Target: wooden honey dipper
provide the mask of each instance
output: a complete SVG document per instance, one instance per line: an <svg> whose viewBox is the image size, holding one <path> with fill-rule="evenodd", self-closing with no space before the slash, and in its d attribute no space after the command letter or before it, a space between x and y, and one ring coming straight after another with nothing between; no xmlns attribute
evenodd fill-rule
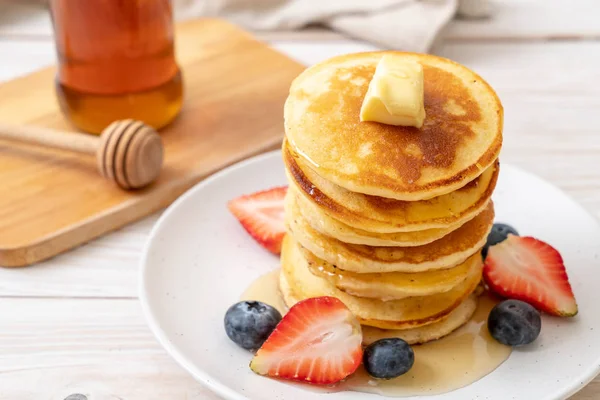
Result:
<svg viewBox="0 0 600 400"><path fill-rule="evenodd" d="M98 168L102 176L114 182L120 187L127 190L141 188L153 182L159 175L163 161L163 148L160 136L153 128L139 121L131 120L121 120L114 122L102 131L100 137L81 133L59 131L50 129L30 126L5 125L0 123L0 139L12 139L24 142L39 144L61 149L96 155Z"/></svg>

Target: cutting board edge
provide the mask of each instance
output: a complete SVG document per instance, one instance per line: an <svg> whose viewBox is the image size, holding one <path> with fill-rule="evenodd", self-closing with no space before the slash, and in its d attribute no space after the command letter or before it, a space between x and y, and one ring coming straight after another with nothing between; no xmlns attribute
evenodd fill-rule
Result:
<svg viewBox="0 0 600 400"><path fill-rule="evenodd" d="M0 246L0 267L23 267L42 261L82 245L102 235L114 231L168 206L181 194L208 176L232 164L276 148L280 147L284 127L277 122L277 130L263 135L242 151L226 141L222 159L213 157L209 162L197 164L193 161L195 167L182 173L168 180L161 181L161 189L146 198L144 193L139 197L121 200L93 213L84 212L79 217L52 225L50 229L40 230L33 234L22 234L23 228L16 229L17 234ZM214 50L222 44L229 49L239 49L239 42L256 42L263 46L246 47L272 61L276 61L282 72L268 82L275 91L282 90L281 95L289 89L289 83L281 87L283 80L293 80L306 66L281 52L236 24L217 18L204 17L177 22L178 38L187 38L176 43L176 52L180 55L184 54L182 66L196 65L206 59L210 60L209 65L216 65L214 59L230 56ZM44 108L50 93L56 66L48 66L41 69L1 84L0 91L5 99L17 96L17 101L10 102L4 113L0 112L0 118L6 117L12 123L32 123L59 129L75 130L75 126L53 117L59 112L53 100L53 107ZM261 132L274 127L270 124L250 123L251 127L233 125L228 128L217 124L218 130L233 129L240 131L260 127ZM46 100L36 103L35 112L25 111L29 107L22 107L23 99L28 100L32 95ZM198 52L197 41L189 41L194 35L204 35L200 42L207 46L207 51ZM266 96L267 105L271 111L281 112L271 101L277 97ZM245 88L242 81L240 93L247 98L255 88ZM36 221L32 218L34 226L44 221Z"/></svg>
<svg viewBox="0 0 600 400"><path fill-rule="evenodd" d="M252 151L241 156L234 156L206 171L188 176L161 188L162 196L154 196L142 197L141 201L137 199L129 200L138 206L133 209L140 211L133 214L128 202L124 202L104 213L100 214L59 231L54 232L34 242L11 248L0 248L0 267L6 268L25 267L50 258L77 247L110 232L115 231L169 206L180 196L209 176L235 164L271 150L276 150L281 147L283 136L267 141Z"/></svg>
<svg viewBox="0 0 600 400"><path fill-rule="evenodd" d="M20 246L8 248L0 248L0 266L5 268L24 267L49 259L66 251L71 250L103 235L122 228L127 225L153 213L167 206L186 190L188 186L193 186L194 182L187 182L192 184L179 189L175 188L165 196L148 197L136 202L138 206L133 210L140 210L134 214L127 202L119 204L117 208L110 209L105 213L95 215L91 218L52 233L31 243L26 243Z"/></svg>

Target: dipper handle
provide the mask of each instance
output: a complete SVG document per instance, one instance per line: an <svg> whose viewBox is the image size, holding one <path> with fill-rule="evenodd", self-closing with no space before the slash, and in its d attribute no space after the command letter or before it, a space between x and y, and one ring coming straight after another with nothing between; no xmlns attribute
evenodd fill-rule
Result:
<svg viewBox="0 0 600 400"><path fill-rule="evenodd" d="M100 138L98 137L80 133L60 131L47 128L32 126L11 125L0 123L0 138L14 140L67 150L94 155L100 145Z"/></svg>
<svg viewBox="0 0 600 400"><path fill-rule="evenodd" d="M139 121L131 120L123 120L114 122L105 129L99 137L73 132L65 132L40 127L9 125L0 123L0 139L9 139L94 155L96 155L98 170L102 176L114 182L120 187L127 190L141 188L153 182L158 176L162 167L164 150L160 136L153 128Z"/></svg>

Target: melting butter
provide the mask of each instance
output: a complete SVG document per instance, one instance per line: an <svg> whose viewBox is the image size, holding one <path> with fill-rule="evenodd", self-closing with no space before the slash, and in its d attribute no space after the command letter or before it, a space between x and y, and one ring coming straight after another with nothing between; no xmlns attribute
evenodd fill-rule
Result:
<svg viewBox="0 0 600 400"><path fill-rule="evenodd" d="M361 107L360 116L360 121L374 121L390 125L397 125L422 127L425 117L424 100L424 85L423 68L421 64L412 60L407 60L405 56L390 54L383 56L378 64Z"/></svg>

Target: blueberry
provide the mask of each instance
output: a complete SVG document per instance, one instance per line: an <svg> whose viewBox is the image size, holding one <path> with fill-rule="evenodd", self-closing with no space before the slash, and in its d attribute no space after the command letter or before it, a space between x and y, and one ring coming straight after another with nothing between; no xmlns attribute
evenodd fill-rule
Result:
<svg viewBox="0 0 600 400"><path fill-rule="evenodd" d="M241 347L245 349L254 351L260 348L275 328L282 318L280 312L271 306L258 301L242 301L231 306L225 314L224 323L226 332L229 338Z"/></svg>
<svg viewBox="0 0 600 400"><path fill-rule="evenodd" d="M495 223L492 228L489 234L485 245L482 250L482 255L485 260L489 247L499 243L507 239L508 234L519 235L516 229L511 226L507 224L499 223Z"/></svg>
<svg viewBox="0 0 600 400"><path fill-rule="evenodd" d="M363 356L363 361L365 369L372 377L382 379L390 379L395 378L404 374L411 369L414 363L414 354L413 350L408 343L401 339L397 338L388 338L386 339L381 339L371 344L365 348Z"/></svg>
<svg viewBox="0 0 600 400"><path fill-rule="evenodd" d="M527 303L519 300L505 300L494 307L491 311L488 318L488 329L491 335L500 343L511 346L518 346L528 344L532 342L539 336L541 329L541 319L540 314L534 307Z"/></svg>

